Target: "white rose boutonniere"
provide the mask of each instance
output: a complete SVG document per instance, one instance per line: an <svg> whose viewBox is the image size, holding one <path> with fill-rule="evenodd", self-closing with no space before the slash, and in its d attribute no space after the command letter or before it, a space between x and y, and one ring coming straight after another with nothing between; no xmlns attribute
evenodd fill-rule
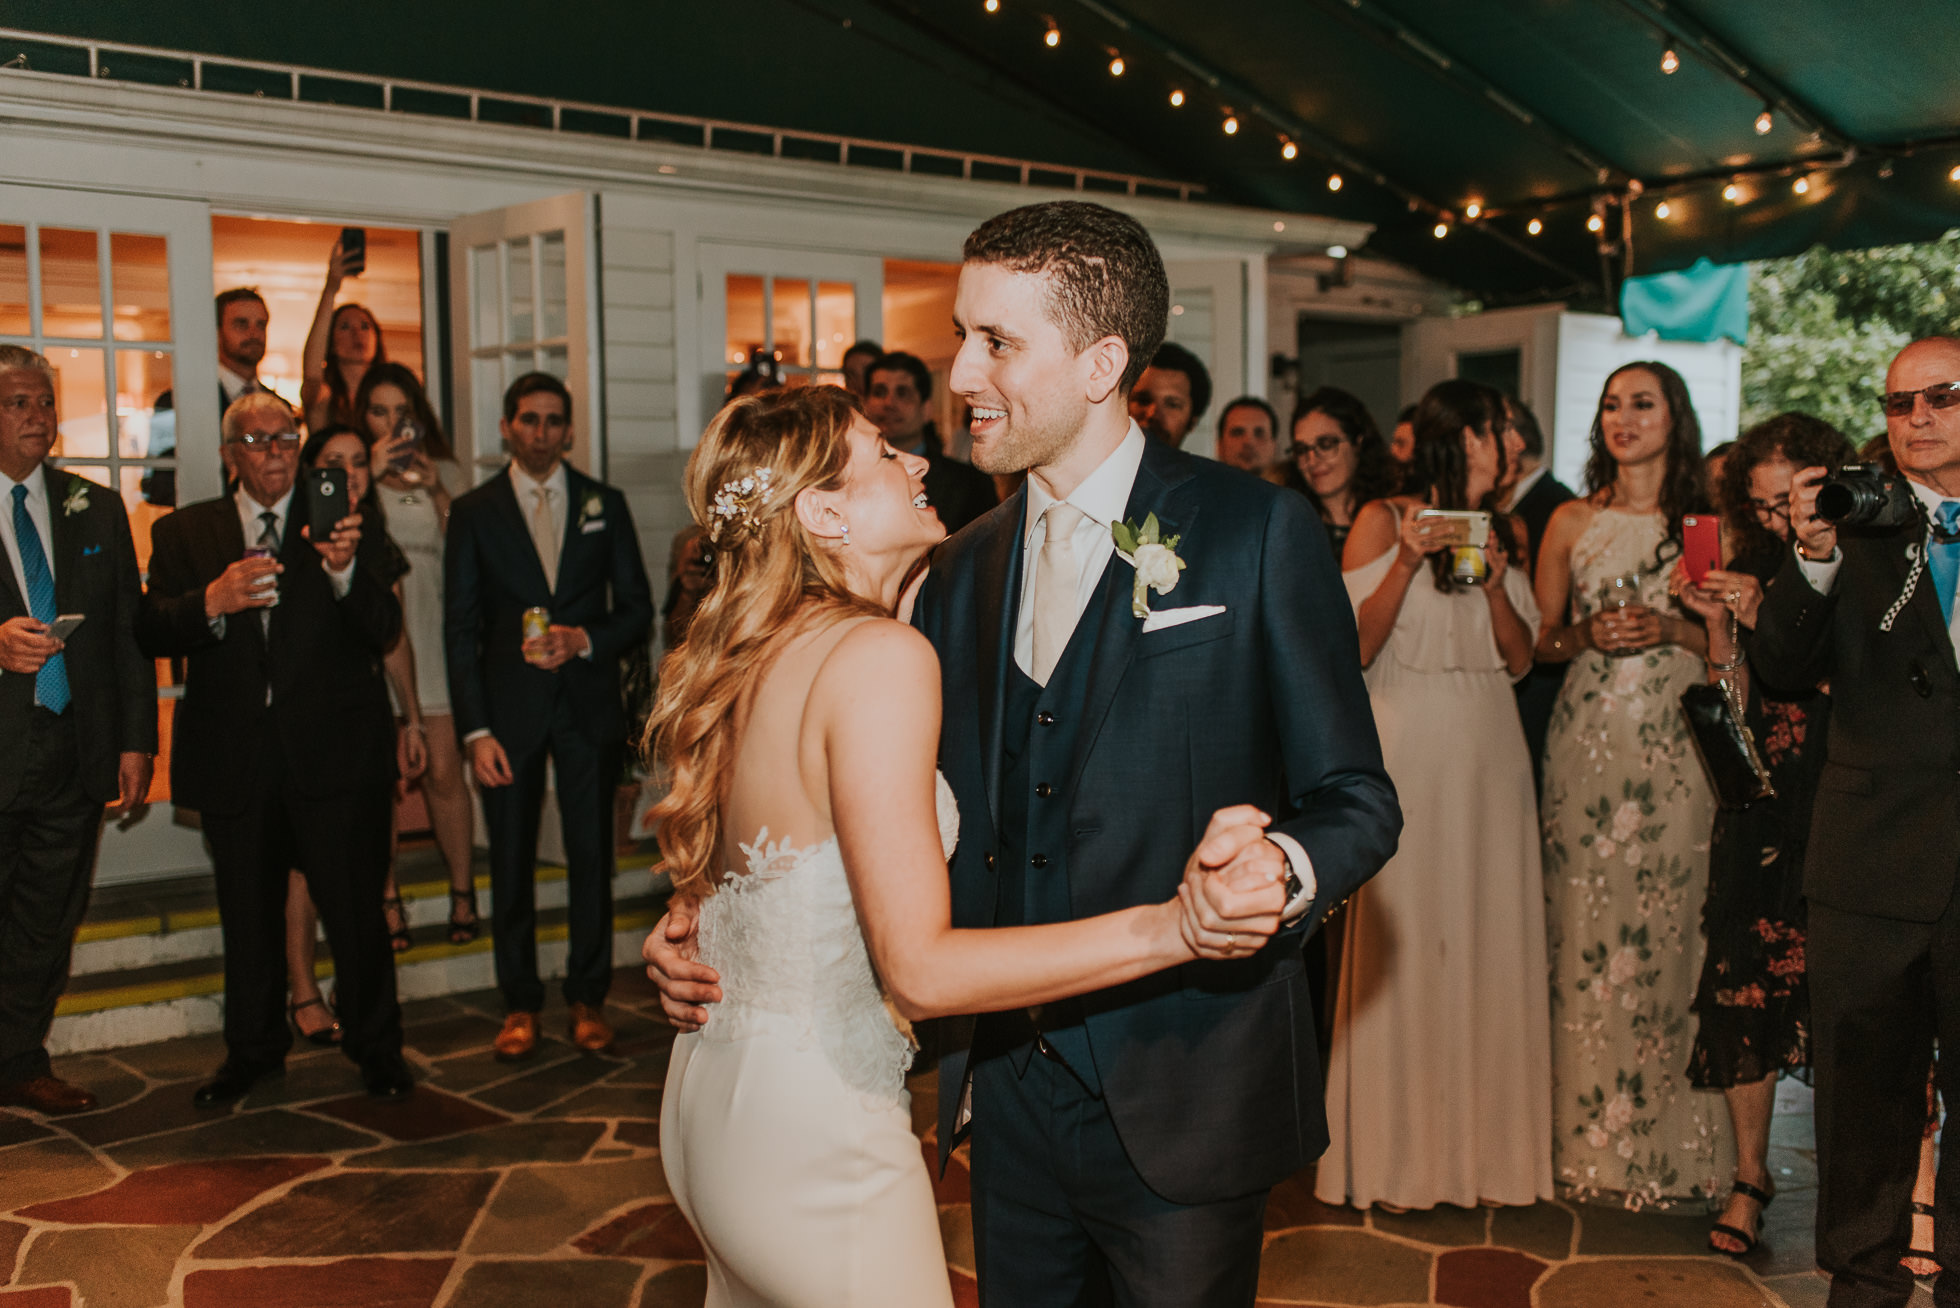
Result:
<svg viewBox="0 0 1960 1308"><path fill-rule="evenodd" d="M588 522L600 520L603 515L603 501L600 494L594 492L587 495L582 504L579 524L582 528Z"/></svg>
<svg viewBox="0 0 1960 1308"><path fill-rule="evenodd" d="M1170 593L1177 585L1179 572L1188 565L1175 551L1181 537L1162 538L1160 525L1153 514L1149 514L1140 528L1126 521L1111 525L1112 536L1119 554L1135 571L1132 605L1133 616L1141 620L1149 615L1148 593L1154 591L1161 595Z"/></svg>
<svg viewBox="0 0 1960 1308"><path fill-rule="evenodd" d="M79 479L71 479L69 492L63 503L64 516L72 516L85 510L89 504L87 483Z"/></svg>

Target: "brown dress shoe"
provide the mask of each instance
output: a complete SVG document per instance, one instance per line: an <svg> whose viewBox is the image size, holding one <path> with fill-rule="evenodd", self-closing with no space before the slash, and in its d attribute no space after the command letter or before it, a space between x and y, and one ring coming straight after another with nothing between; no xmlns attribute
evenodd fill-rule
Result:
<svg viewBox="0 0 1960 1308"><path fill-rule="evenodd" d="M0 1088L0 1103L27 1107L46 1115L57 1115L89 1111L98 1106L97 1097L87 1089L49 1075Z"/></svg>
<svg viewBox="0 0 1960 1308"><path fill-rule="evenodd" d="M538 1039L537 1014L527 1012L514 1012L508 1014L498 1035L493 1041L493 1051L498 1061L515 1061L530 1057L535 1051Z"/></svg>
<svg viewBox="0 0 1960 1308"><path fill-rule="evenodd" d="M571 1037L576 1047L588 1053L605 1052L611 1048L614 1040L614 1032L603 1019L600 1007L573 1002L570 1006L571 1022Z"/></svg>

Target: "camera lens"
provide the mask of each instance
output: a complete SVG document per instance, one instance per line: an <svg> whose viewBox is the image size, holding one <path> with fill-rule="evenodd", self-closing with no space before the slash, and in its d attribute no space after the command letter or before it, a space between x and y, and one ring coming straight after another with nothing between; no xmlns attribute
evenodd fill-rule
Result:
<svg viewBox="0 0 1960 1308"><path fill-rule="evenodd" d="M1867 488L1864 484L1837 480L1827 480L1820 487L1816 498L1815 507L1817 516L1833 523L1841 522L1857 513L1858 508L1865 499Z"/></svg>

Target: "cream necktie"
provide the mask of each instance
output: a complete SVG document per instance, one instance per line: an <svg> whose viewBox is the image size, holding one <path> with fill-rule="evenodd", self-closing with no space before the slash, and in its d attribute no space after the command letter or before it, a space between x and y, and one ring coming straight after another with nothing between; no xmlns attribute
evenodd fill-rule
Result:
<svg viewBox="0 0 1960 1308"><path fill-rule="evenodd" d="M1065 501L1056 501L1044 513L1045 535L1035 570L1031 678L1045 687L1071 636L1078 615L1076 601L1080 572L1073 536L1086 515Z"/></svg>
<svg viewBox="0 0 1960 1308"><path fill-rule="evenodd" d="M555 590L556 576L559 559L560 544L550 505L550 497L547 488L535 485L532 489L534 505L530 518L530 531L549 587Z"/></svg>

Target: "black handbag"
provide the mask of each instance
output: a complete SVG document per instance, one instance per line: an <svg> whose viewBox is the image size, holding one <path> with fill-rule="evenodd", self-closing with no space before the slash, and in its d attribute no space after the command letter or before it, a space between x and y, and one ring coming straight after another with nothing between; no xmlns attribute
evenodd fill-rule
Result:
<svg viewBox="0 0 1960 1308"><path fill-rule="evenodd" d="M1776 794L1751 732L1746 724L1744 708L1732 683L1726 676L1716 682L1691 686L1680 695L1682 712L1720 804L1724 809L1738 809ZM1730 613L1731 646L1735 643L1735 618Z"/></svg>

